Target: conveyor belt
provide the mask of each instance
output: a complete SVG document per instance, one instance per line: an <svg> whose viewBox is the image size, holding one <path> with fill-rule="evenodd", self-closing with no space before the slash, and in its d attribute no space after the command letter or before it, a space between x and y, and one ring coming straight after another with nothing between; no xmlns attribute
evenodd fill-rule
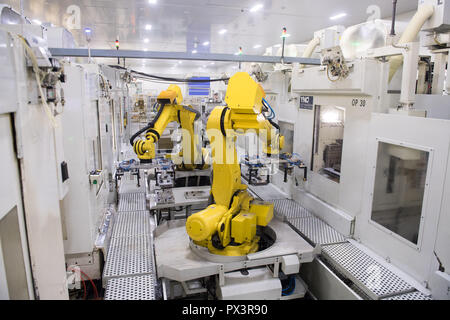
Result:
<svg viewBox="0 0 450 320"><path fill-rule="evenodd" d="M414 292L399 295L383 299L384 300L432 300L431 298L418 291L414 291Z"/></svg>
<svg viewBox="0 0 450 320"><path fill-rule="evenodd" d="M273 186L274 185L268 184L270 185L260 186L249 186L249 191L255 196L263 200L267 201L271 201L285 199L287 198L287 195L283 193L278 189ZM244 184L248 184L243 180L242 180Z"/></svg>
<svg viewBox="0 0 450 320"><path fill-rule="evenodd" d="M155 290L154 289L156 285L155 278L153 275L145 275L143 276L139 276L123 278L115 278L108 281L105 293L105 300L156 300Z"/></svg>
<svg viewBox="0 0 450 320"><path fill-rule="evenodd" d="M139 187L138 184L137 176L133 176L128 171L122 178L119 183L119 194L138 193L145 193L145 182L144 175L140 175Z"/></svg>
<svg viewBox="0 0 450 320"><path fill-rule="evenodd" d="M139 192L141 193L131 193L119 194L119 201L118 212L146 211L146 198L145 193Z"/></svg>
<svg viewBox="0 0 450 320"><path fill-rule="evenodd" d="M121 182L119 190L119 201L117 218L113 228L112 234L103 275L103 283L106 288L105 295L105 300L155 300L157 295L157 282L154 258L154 254L152 232L153 227L150 213L146 209L146 201L145 188L138 188L134 182L134 190L133 185L125 175Z"/></svg>
<svg viewBox="0 0 450 320"><path fill-rule="evenodd" d="M314 216L311 212L304 208L294 201L285 199L283 200L277 200L273 201L275 214L280 217L286 220L291 227L315 245L324 245L345 242L346 240L344 236L320 219Z"/></svg>
<svg viewBox="0 0 450 320"><path fill-rule="evenodd" d="M352 244L348 242L337 244L324 246L322 249L322 256L353 282L365 293L372 299L376 300L412 292L416 290L405 281L379 263L367 254Z"/></svg>

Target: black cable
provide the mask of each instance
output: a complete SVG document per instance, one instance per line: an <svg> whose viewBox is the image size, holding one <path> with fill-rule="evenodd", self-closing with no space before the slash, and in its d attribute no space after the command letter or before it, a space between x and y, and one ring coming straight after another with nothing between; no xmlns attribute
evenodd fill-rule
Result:
<svg viewBox="0 0 450 320"><path fill-rule="evenodd" d="M162 113L165 106L165 104L162 104L158 111L158 112L154 120L147 125L147 126L140 130L131 137L130 142L131 146L134 146L134 140L140 135L146 131L154 128L155 124L159 119Z"/></svg>
<svg viewBox="0 0 450 320"><path fill-rule="evenodd" d="M172 82L187 83L205 83L216 82L227 81L231 78L213 79L206 80L196 79L182 79L166 77L158 76L145 73L130 69L129 71L134 74L147 78L160 80ZM125 68L120 66L114 65L110 65L111 68L119 69L124 70L129 70Z"/></svg>
<svg viewBox="0 0 450 320"><path fill-rule="evenodd" d="M278 129L279 132L280 130L280 126L277 124L272 120L268 120L271 125L277 129Z"/></svg>

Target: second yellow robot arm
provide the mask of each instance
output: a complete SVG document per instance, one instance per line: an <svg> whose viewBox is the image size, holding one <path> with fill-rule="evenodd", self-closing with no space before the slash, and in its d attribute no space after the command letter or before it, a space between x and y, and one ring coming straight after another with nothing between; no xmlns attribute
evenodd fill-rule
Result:
<svg viewBox="0 0 450 320"><path fill-rule="evenodd" d="M156 157L155 143L158 142L169 123L174 122L178 122L181 126L183 130L182 150L177 157L181 158L184 168L188 170L193 170L198 163L202 165L202 150L197 150L198 146L195 142L194 123L200 116L198 112L192 108L181 105L183 99L180 88L175 85L171 85L167 90L162 92L158 97L158 101L160 108L155 119L146 130L146 139L134 141L132 143L134 150L142 162L150 161Z"/></svg>

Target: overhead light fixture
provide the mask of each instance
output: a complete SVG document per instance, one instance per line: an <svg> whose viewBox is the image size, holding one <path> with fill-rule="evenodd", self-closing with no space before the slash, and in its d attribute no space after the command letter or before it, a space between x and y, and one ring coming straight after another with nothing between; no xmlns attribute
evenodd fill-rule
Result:
<svg viewBox="0 0 450 320"><path fill-rule="evenodd" d="M143 43L149 43L149 39L147 38L146 37L143 41L145 42Z"/></svg>
<svg viewBox="0 0 450 320"><path fill-rule="evenodd" d="M182 61L178 61L178 64L182 64L183 62Z"/></svg>
<svg viewBox="0 0 450 320"><path fill-rule="evenodd" d="M193 51L192 49L192 54L196 54L197 52L198 51L194 49Z"/></svg>
<svg viewBox="0 0 450 320"><path fill-rule="evenodd" d="M42 25L42 22L39 20L35 19L33 20L32 21L32 22L38 25Z"/></svg>
<svg viewBox="0 0 450 320"><path fill-rule="evenodd" d="M149 4L157 4L157 0L149 0L149 2L148 0Z"/></svg>
<svg viewBox="0 0 450 320"><path fill-rule="evenodd" d="M211 43L209 41L205 41L204 43L203 41L203 46L207 46Z"/></svg>
<svg viewBox="0 0 450 320"><path fill-rule="evenodd" d="M220 36L221 35L225 35L223 34L227 33L227 30L225 29L223 29L219 31Z"/></svg>
<svg viewBox="0 0 450 320"><path fill-rule="evenodd" d="M147 31L152 30L152 25L148 24L145 26L145 30L149 30Z"/></svg>
<svg viewBox="0 0 450 320"><path fill-rule="evenodd" d="M215 62L211 62L210 65L215 65Z"/></svg>
<svg viewBox="0 0 450 320"><path fill-rule="evenodd" d="M348 15L345 13L341 13L330 17L330 20L336 20L344 17Z"/></svg>
<svg viewBox="0 0 450 320"><path fill-rule="evenodd" d="M263 4L257 4L251 8L250 11L251 12L256 12L262 9L264 6Z"/></svg>
<svg viewBox="0 0 450 320"><path fill-rule="evenodd" d="M259 44L256 45L252 48L256 49L260 48L263 46Z"/></svg>

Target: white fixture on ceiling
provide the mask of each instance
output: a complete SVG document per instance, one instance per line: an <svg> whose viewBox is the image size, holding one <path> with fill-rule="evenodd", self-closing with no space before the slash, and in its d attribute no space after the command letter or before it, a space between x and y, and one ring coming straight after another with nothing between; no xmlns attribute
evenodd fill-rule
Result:
<svg viewBox="0 0 450 320"><path fill-rule="evenodd" d="M345 17L348 15L345 13L341 13L330 17L330 20L337 20Z"/></svg>
<svg viewBox="0 0 450 320"><path fill-rule="evenodd" d="M250 12L256 12L260 10L264 7L264 5L260 3L261 4L257 4L250 9Z"/></svg>
<svg viewBox="0 0 450 320"><path fill-rule="evenodd" d="M227 33L227 29L223 29L219 31L220 36L221 35L225 35L223 34Z"/></svg>
<svg viewBox="0 0 450 320"><path fill-rule="evenodd" d="M196 54L197 52L198 51L194 49L193 51L192 49L192 54Z"/></svg>
<svg viewBox="0 0 450 320"><path fill-rule="evenodd" d="M263 46L259 44L256 45L252 48L256 49L260 48Z"/></svg>
<svg viewBox="0 0 450 320"><path fill-rule="evenodd" d="M149 30L147 31L152 30L152 25L148 24L145 26L145 30Z"/></svg>
<svg viewBox="0 0 450 320"><path fill-rule="evenodd" d="M149 2L148 0L149 4L157 4L157 0L149 0Z"/></svg>
<svg viewBox="0 0 450 320"><path fill-rule="evenodd" d="M207 46L211 43L209 41L205 41L204 43L203 41L203 46Z"/></svg>
<svg viewBox="0 0 450 320"><path fill-rule="evenodd" d="M149 39L147 38L146 37L143 41L145 42L143 43L149 43Z"/></svg>

